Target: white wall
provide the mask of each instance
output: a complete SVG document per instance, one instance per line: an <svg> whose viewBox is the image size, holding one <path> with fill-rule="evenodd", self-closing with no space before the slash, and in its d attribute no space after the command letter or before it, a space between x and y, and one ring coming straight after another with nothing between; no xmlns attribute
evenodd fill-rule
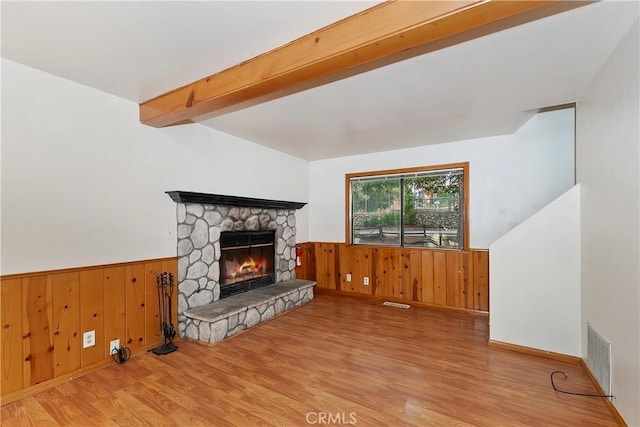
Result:
<svg viewBox="0 0 640 427"><path fill-rule="evenodd" d="M572 109L537 114L514 135L500 136L377 153L309 162L310 241L345 241L345 173L390 169L468 161L470 162L470 225L470 246L476 248L488 248L491 243L574 185L574 113Z"/></svg>
<svg viewBox="0 0 640 427"><path fill-rule="evenodd" d="M2 59L2 237L1 274L7 274L172 256L176 255L176 242L166 238L167 230L176 228L175 204L164 192L168 190L194 191L307 202L308 162L198 125L189 125L156 129L139 124L136 104L84 86ZM298 213L298 241L308 241L307 208Z"/></svg>
<svg viewBox="0 0 640 427"><path fill-rule="evenodd" d="M601 70L587 91L580 99L577 106L577 177L582 186L582 315L583 357L587 356L586 329L588 321L611 343L613 364L613 382L614 404L630 426L640 426L640 204L639 59L639 25L638 19Z"/></svg>
<svg viewBox="0 0 640 427"><path fill-rule="evenodd" d="M490 340L519 345L579 357L581 353L580 310L580 186L577 185L492 244L490 248Z"/></svg>

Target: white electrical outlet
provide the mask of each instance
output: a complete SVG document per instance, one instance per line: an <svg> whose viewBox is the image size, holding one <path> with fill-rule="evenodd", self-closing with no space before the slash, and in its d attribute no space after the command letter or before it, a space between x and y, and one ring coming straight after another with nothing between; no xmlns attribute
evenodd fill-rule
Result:
<svg viewBox="0 0 640 427"><path fill-rule="evenodd" d="M119 339L115 339L110 342L110 354L113 354L117 352L120 348L120 343Z"/></svg>
<svg viewBox="0 0 640 427"><path fill-rule="evenodd" d="M349 273L347 273L346 276L346 280L347 282L351 282L352 278L351 274Z"/></svg>
<svg viewBox="0 0 640 427"><path fill-rule="evenodd" d="M94 330L83 333L83 348L86 348L95 346L95 330Z"/></svg>
<svg viewBox="0 0 640 427"><path fill-rule="evenodd" d="M363 285L364 284L366 286L370 285L369 284L369 277L364 277Z"/></svg>

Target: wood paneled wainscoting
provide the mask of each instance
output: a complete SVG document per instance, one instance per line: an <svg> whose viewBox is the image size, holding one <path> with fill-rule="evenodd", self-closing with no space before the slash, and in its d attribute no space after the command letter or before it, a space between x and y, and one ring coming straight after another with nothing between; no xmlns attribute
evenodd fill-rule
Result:
<svg viewBox="0 0 640 427"><path fill-rule="evenodd" d="M177 276L177 258L158 259L80 268L2 276L0 280L1 300L1 403L5 404L57 384L114 363L109 352L109 342L119 338L120 344L130 348L133 355L161 344L156 275L162 272L170 272ZM83 333L95 329L95 346L82 349ZM177 313L177 299L174 294L174 313Z"/></svg>
<svg viewBox="0 0 640 427"><path fill-rule="evenodd" d="M479 314L487 314L489 309L489 254L487 250L456 251L452 250L434 250L417 248L352 245L341 243L308 242L296 245L302 249L302 265L296 268L296 278L317 281L317 288L334 290L388 299L394 301ZM369 285L364 285L365 276L369 278ZM350 274L351 281L346 280Z"/></svg>

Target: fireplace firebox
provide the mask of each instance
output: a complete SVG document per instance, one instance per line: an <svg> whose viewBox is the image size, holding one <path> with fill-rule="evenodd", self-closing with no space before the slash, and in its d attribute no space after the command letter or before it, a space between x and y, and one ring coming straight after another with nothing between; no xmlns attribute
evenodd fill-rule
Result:
<svg viewBox="0 0 640 427"><path fill-rule="evenodd" d="M220 247L221 251L220 264L221 269L220 280L220 299L233 295L273 284L275 280L274 260L275 256L275 230L268 231L256 231L222 232L220 236Z"/></svg>

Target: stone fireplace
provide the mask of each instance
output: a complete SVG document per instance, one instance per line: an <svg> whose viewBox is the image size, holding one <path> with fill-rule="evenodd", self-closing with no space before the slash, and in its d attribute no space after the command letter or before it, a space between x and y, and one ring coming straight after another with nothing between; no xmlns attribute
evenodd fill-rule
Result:
<svg viewBox="0 0 640 427"><path fill-rule="evenodd" d="M295 211L306 203L291 202L188 192L170 191L169 195L177 203L178 309L178 332L180 337L187 337L212 342L210 338L212 325L207 325L204 333L201 328L203 310L216 312L216 319L220 320L221 305L216 306L212 303L241 298L243 293L273 284L295 282L295 264L296 222ZM313 292L310 284L303 292L299 290L294 305L313 299ZM273 302L274 314L278 314L275 305L287 307L292 292L285 300ZM234 334L227 319L225 336L217 341ZM192 317L191 312L199 314ZM243 328L253 326L245 324ZM252 309L249 303L247 310Z"/></svg>

